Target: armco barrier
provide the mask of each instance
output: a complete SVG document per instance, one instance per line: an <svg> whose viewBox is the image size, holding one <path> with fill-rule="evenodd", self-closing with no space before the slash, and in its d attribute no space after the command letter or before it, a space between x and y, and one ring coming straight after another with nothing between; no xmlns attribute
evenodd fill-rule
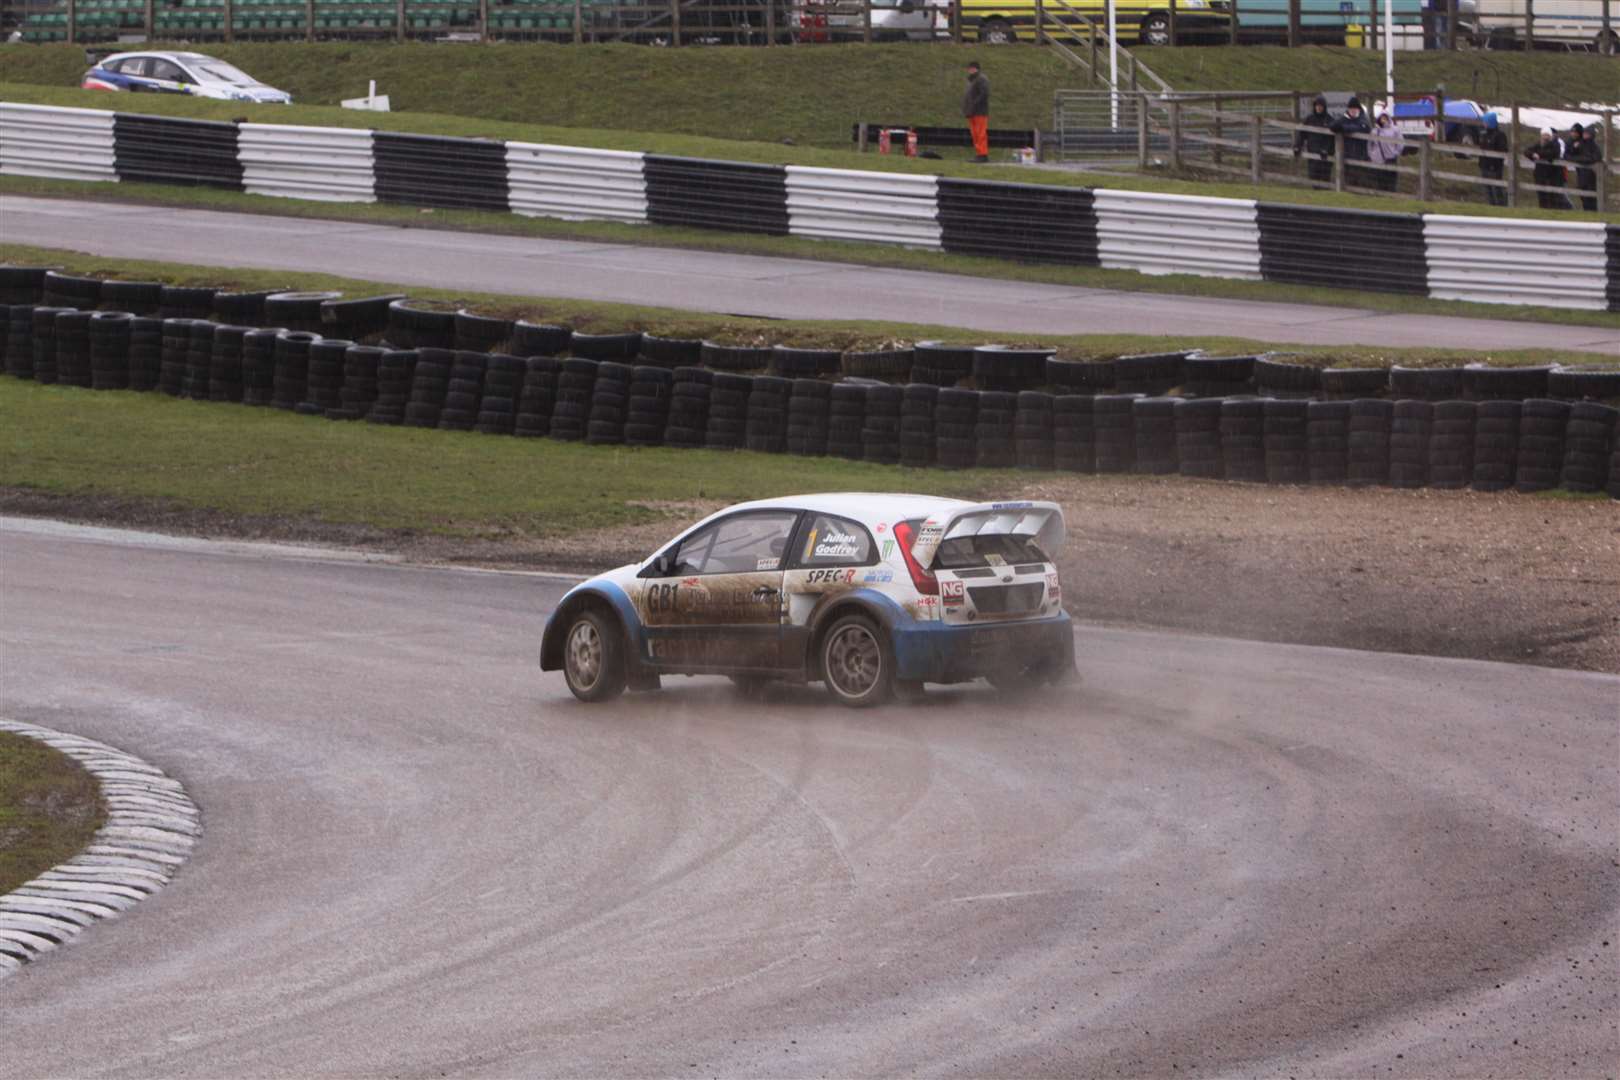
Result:
<svg viewBox="0 0 1620 1080"><path fill-rule="evenodd" d="M785 167L652 155L647 155L644 164L648 202L648 220L658 224L707 228L785 236L789 230Z"/></svg>
<svg viewBox="0 0 1620 1080"><path fill-rule="evenodd" d="M376 202L372 131L365 129L342 129L245 123L239 126L238 143L245 190L252 194L333 202Z"/></svg>
<svg viewBox="0 0 1620 1080"><path fill-rule="evenodd" d="M1610 285L1606 227L1600 223L1501 218L1482 219L1445 215L1423 215L1423 239L1427 258L1429 295L1436 298L1603 310L1608 306Z"/></svg>
<svg viewBox="0 0 1620 1080"><path fill-rule="evenodd" d="M108 111L8 103L0 103L0 174L31 176L82 181L118 181L115 160L114 113Z"/></svg>
<svg viewBox="0 0 1620 1080"><path fill-rule="evenodd" d="M1094 266L1098 264L1097 223L1093 192L1087 189L940 178L938 191L942 246L948 252L1019 260Z"/></svg>
<svg viewBox="0 0 1620 1080"><path fill-rule="evenodd" d="M235 123L117 113L114 118L115 162L120 180L215 187L242 191L243 168L239 158L237 127Z"/></svg>
<svg viewBox="0 0 1620 1080"><path fill-rule="evenodd" d="M889 242L938 250L941 245L941 228L937 219L937 178L929 176L790 166L786 167L786 188L790 233L809 237Z"/></svg>
<svg viewBox="0 0 1620 1080"><path fill-rule="evenodd" d="M509 210L505 146L500 142L476 139L410 135L378 131L373 136L376 199L380 201L447 209Z"/></svg>
<svg viewBox="0 0 1620 1080"><path fill-rule="evenodd" d="M1098 188L1094 193L1099 256L1102 267L1134 270L1149 274L1179 273L1258 280L1261 276L1261 248L1256 202Z"/></svg>
<svg viewBox="0 0 1620 1080"><path fill-rule="evenodd" d="M1607 225L1606 247L1607 257L1607 291L1608 311L1620 311L1620 225Z"/></svg>
<svg viewBox="0 0 1620 1080"><path fill-rule="evenodd" d="M648 200L641 153L509 141L505 145L510 207L514 213L572 220L605 220L638 223L648 220Z"/></svg>
<svg viewBox="0 0 1620 1080"><path fill-rule="evenodd" d="M1258 205L1262 276L1269 281L1423 295L1428 290L1423 221L1419 215L1262 203Z"/></svg>

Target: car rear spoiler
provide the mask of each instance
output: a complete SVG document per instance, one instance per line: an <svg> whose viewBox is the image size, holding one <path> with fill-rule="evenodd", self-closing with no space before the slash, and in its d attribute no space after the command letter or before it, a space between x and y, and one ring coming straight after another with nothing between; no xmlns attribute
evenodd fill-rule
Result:
<svg viewBox="0 0 1620 1080"><path fill-rule="evenodd" d="M1041 501L1010 501L971 505L943 517L932 516L923 522L911 550L914 558L921 567L929 567L942 540L975 535L1008 534L1032 537L1049 558L1055 558L1065 542L1066 528L1062 510L1056 503Z"/></svg>

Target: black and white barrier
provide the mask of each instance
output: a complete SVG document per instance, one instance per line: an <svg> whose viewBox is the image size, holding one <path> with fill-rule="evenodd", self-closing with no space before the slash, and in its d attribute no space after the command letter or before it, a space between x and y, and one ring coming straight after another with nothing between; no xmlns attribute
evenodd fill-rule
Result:
<svg viewBox="0 0 1620 1080"><path fill-rule="evenodd" d="M1585 221L1413 214L1073 186L732 162L553 145L340 129L177 120L95 110L0 103L0 173L60 179L205 184L269 195L336 201L381 201L408 205L886 243L985 257L1132 270L1149 274L1183 273L1494 303L1620 311L1620 226Z"/></svg>
<svg viewBox="0 0 1620 1080"><path fill-rule="evenodd" d="M31 724L0 718L0 730L42 742L78 762L96 779L107 810L106 821L83 851L0 897L0 978L53 950L101 920L115 918L164 886L184 863L201 832L200 813L180 784L147 762L103 743Z"/></svg>

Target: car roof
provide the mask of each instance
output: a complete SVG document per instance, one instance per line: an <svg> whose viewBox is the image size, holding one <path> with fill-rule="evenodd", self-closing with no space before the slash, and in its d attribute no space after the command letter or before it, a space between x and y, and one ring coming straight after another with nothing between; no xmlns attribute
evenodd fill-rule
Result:
<svg viewBox="0 0 1620 1080"><path fill-rule="evenodd" d="M198 62L202 61L217 62L216 58L200 53L181 51L162 51L142 50L140 51L121 52L102 57L98 63L102 64L131 57L156 57L178 62Z"/></svg>
<svg viewBox="0 0 1620 1080"><path fill-rule="evenodd" d="M975 505L962 500L915 494L894 493L834 492L797 495L740 503L726 508L723 514L741 510L787 508L839 515L870 523L882 522L889 523Z"/></svg>

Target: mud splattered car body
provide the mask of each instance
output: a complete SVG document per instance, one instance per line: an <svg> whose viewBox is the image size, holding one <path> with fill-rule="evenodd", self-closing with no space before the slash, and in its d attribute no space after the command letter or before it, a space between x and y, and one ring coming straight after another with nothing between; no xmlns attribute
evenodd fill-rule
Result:
<svg viewBox="0 0 1620 1080"><path fill-rule="evenodd" d="M977 504L928 496L842 493L792 497L734 505L693 526L643 562L604 573L570 590L546 625L540 656L542 670L563 670L574 695L588 701L608 699L624 689L654 689L663 675L720 674L742 683L773 679L825 682L836 700L859 706L886 701L897 685L959 682L986 676L999 686L1057 680L1073 670L1072 633L1054 560L1066 534L1062 512L1055 503L1020 501Z"/></svg>

